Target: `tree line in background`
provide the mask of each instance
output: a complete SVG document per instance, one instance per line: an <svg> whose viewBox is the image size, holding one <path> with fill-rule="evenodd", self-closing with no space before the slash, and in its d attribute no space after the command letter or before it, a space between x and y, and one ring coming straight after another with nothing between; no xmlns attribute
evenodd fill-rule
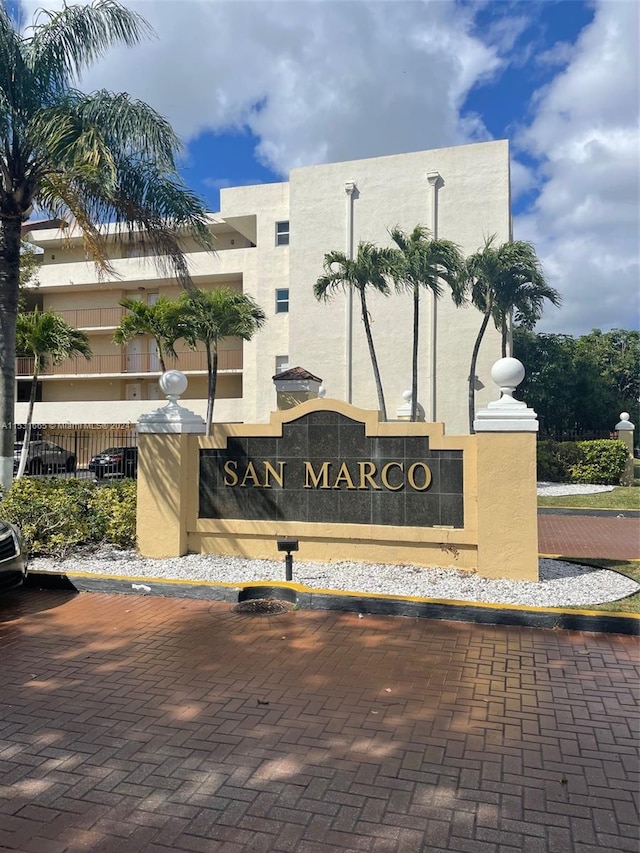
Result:
<svg viewBox="0 0 640 853"><path fill-rule="evenodd" d="M526 376L519 390L520 395L538 414L541 436L558 440L586 434L611 432L619 420L621 411L629 412L637 428L638 404L640 397L640 332L617 329L606 332L596 329L585 335L577 337L561 334L537 334L523 328L515 328L514 333L514 355L526 366Z"/></svg>

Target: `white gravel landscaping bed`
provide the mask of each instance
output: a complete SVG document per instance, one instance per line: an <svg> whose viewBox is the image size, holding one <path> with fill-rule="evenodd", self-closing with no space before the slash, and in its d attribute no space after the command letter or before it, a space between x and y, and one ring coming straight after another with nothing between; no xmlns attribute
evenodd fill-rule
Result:
<svg viewBox="0 0 640 853"><path fill-rule="evenodd" d="M640 590L640 584L616 572L546 558L540 560L540 582L532 582L486 579L460 570L346 562L329 564L293 562L293 581L308 587L350 592L413 596L424 598L548 607L597 604L620 599ZM64 559L34 558L30 563L30 570L72 573L88 573L135 578L183 581L223 582L239 586L256 581L285 581L284 561L257 560L211 555L190 555L162 560L142 558L133 551L104 548L96 552L72 555Z"/></svg>
<svg viewBox="0 0 640 853"><path fill-rule="evenodd" d="M557 496L600 493L605 492L612 491L614 486L586 484L564 484L545 482L538 482L537 487L537 494L540 496Z"/></svg>

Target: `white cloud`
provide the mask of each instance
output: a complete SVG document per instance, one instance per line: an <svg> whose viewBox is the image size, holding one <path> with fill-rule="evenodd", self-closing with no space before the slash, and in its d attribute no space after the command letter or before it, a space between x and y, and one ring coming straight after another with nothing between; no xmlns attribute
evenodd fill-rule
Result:
<svg viewBox="0 0 640 853"><path fill-rule="evenodd" d="M247 126L261 139L257 154L264 163L284 176L293 166L444 146L487 137L479 117L461 123L458 112L469 90L478 80L494 74L501 64L496 51L471 34L472 12L450 2L337 2L333 0L282 2L235 0L175 0L171 2L130 2L126 4L145 15L159 37L129 50L115 49L86 76L83 87L129 91L166 115L182 138L192 139L205 130L219 131ZM42 0L29 0L24 7L31 12Z"/></svg>
<svg viewBox="0 0 640 853"><path fill-rule="evenodd" d="M572 45L563 41L558 41L550 48L537 54L535 58L537 64L544 66L555 66L566 65L572 59L574 51Z"/></svg>
<svg viewBox="0 0 640 853"><path fill-rule="evenodd" d="M637 48L638 6L633 2L599 2L593 23L582 32L569 66L537 95L535 119L518 141L532 155L540 159L541 192L533 209L515 222L516 237L534 240L551 283L564 295L563 311L549 310L538 329L581 334L593 327L636 327L640 316L639 229L639 194L640 142L638 130L639 81Z"/></svg>
<svg viewBox="0 0 640 853"><path fill-rule="evenodd" d="M532 168L528 167L512 156L511 161L510 170L512 201L516 201L522 194L533 189L537 186L537 178L535 172Z"/></svg>

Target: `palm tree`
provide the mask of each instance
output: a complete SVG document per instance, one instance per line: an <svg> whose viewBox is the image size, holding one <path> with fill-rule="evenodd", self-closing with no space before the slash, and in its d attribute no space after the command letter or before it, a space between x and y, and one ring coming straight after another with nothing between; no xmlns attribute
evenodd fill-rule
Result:
<svg viewBox="0 0 640 853"><path fill-rule="evenodd" d="M211 290L198 289L182 293L180 298L179 322L175 335L184 339L188 346L195 349L199 343L204 344L207 361L208 385L206 424L206 434L210 436L213 417L213 410L216 394L218 363L218 345L224 338L235 337L248 341L266 323L266 314L251 296L227 287L222 287Z"/></svg>
<svg viewBox="0 0 640 853"><path fill-rule="evenodd" d="M21 229L35 205L48 217L60 219L80 229L85 239L85 248L103 273L112 270L107 255L107 239L122 239L134 233L146 250L159 258L164 269L173 272L183 286L191 285L180 238L187 232L207 249L212 246L202 202L183 184L175 168L179 142L167 121L144 103L130 99L128 95L102 91L86 94L73 88L83 71L115 44L134 45L151 30L143 19L114 0L96 0L88 5L64 6L59 12L42 12L26 36L15 27L4 3L0 5L0 372L2 379L0 394L0 484L11 483L14 408L15 342L19 282Z"/></svg>
<svg viewBox="0 0 640 853"><path fill-rule="evenodd" d="M390 230L390 236L397 247L396 264L393 276L397 289L409 292L413 298L412 388L411 421L415 421L417 413L418 376L419 314L420 293L423 288L432 292L435 300L443 294L442 281L450 287L454 301L459 302L459 278L464 263L459 248L449 240L434 239L426 227L417 225L409 235L405 234L397 226Z"/></svg>
<svg viewBox="0 0 640 853"><path fill-rule="evenodd" d="M175 329L178 318L178 312L179 304L164 297L160 297L155 304L150 305L138 300L130 298L124 298L118 303L130 312L122 318L113 336L114 343L121 346L133 339L138 335L149 335L155 340L157 353L162 372L166 372L165 354L176 357L173 347L176 337Z"/></svg>
<svg viewBox="0 0 640 853"><path fill-rule="evenodd" d="M359 243L356 258L348 258L343 252L333 251L326 254L324 260L324 273L314 285L314 294L319 301L327 301L339 290L345 291L351 289L357 291L361 306L361 315L364 326L375 381L379 407L382 419L387 421L387 414L382 384L371 329L370 316L366 300L367 290L373 290L386 296L390 294L389 280L394 269L395 255L392 249L378 248L372 243L364 241Z"/></svg>
<svg viewBox="0 0 640 853"><path fill-rule="evenodd" d="M37 308L32 312L18 314L16 326L16 351L22 356L33 358L33 371L23 445L17 477L22 477L26 468L38 379L41 373L49 363L55 365L61 363L64 359L79 355L83 356L87 359L91 359L91 351L86 334L67 324L61 316L51 311L40 312Z"/></svg>
<svg viewBox="0 0 640 853"><path fill-rule="evenodd" d="M482 312L483 319L472 350L469 380L469 429L472 434L475 412L475 373L480 346L490 319L494 320L497 329L501 330L503 356L506 352L509 320L513 311L518 312L528 323L536 321L541 316L545 298L558 307L562 299L557 291L547 283L533 245L524 241L514 241L495 246L495 234L486 239L483 248L466 259L464 277L466 290L472 304Z"/></svg>
<svg viewBox="0 0 640 853"><path fill-rule="evenodd" d="M516 286L508 301L512 307L500 312L498 320L501 335L501 343L502 357L506 357L509 343L510 319L519 327L527 330L532 331L542 316L544 309L544 299L548 300L552 304L557 307L561 306L562 298L557 290L543 281L536 283L524 281Z"/></svg>

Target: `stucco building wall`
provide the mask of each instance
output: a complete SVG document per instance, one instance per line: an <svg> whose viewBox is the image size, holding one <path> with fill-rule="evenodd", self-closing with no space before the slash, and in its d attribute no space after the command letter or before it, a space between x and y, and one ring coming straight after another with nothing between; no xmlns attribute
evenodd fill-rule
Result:
<svg viewBox="0 0 640 853"><path fill-rule="evenodd" d="M317 303L312 287L323 270L324 254L335 249L354 254L361 239L389 246L388 228L397 225L408 232L418 223L426 226L439 236L456 242L466 255L478 249L490 233L500 242L510 239L509 152L506 140L444 149L294 169L287 182L222 189L219 212L209 217L217 249L213 255L186 243L191 274L197 287L232 286L254 297L268 315L267 325L249 342L242 343L242 356L221 373L214 417L218 421L267 422L277 403L272 377L287 355L289 366L300 365L323 379L328 395L364 408L378 407L370 361L357 301L348 328L346 296L339 294L328 304ZM36 296L44 308L63 312L73 324L76 309L103 311L98 317L76 317L78 326L86 330L102 374L109 374L108 382L78 362L77 372L42 380L42 402L35 404L37 422L87 422L87 415L104 423L122 422L159 406L151 340L139 340L141 372L127 363L126 354L111 343L120 298L127 296L150 300L158 294L174 298L180 293L175 280L160 273L152 260L140 257L136 242L113 246L112 260L117 276L100 279L93 264L84 259L81 237L58 231L37 231L31 237L44 249ZM467 432L467 382L472 345L482 317L474 308L456 309L446 293L434 309L428 294L421 300L421 340L419 370L419 399L429 418L445 422L449 432ZM390 419L394 417L411 382L411 298L393 293L389 298L371 296L369 308ZM478 408L486 404L490 365L500 356L498 333L488 328L478 363ZM195 411L205 413L203 368L192 361L186 371L191 383L186 395ZM276 312L276 289L289 289L289 312ZM290 244L277 246L275 225L289 222ZM26 403L16 405L16 423L25 420ZM135 383L140 384L138 399L126 399ZM91 408L84 412L81 401L91 401Z"/></svg>

